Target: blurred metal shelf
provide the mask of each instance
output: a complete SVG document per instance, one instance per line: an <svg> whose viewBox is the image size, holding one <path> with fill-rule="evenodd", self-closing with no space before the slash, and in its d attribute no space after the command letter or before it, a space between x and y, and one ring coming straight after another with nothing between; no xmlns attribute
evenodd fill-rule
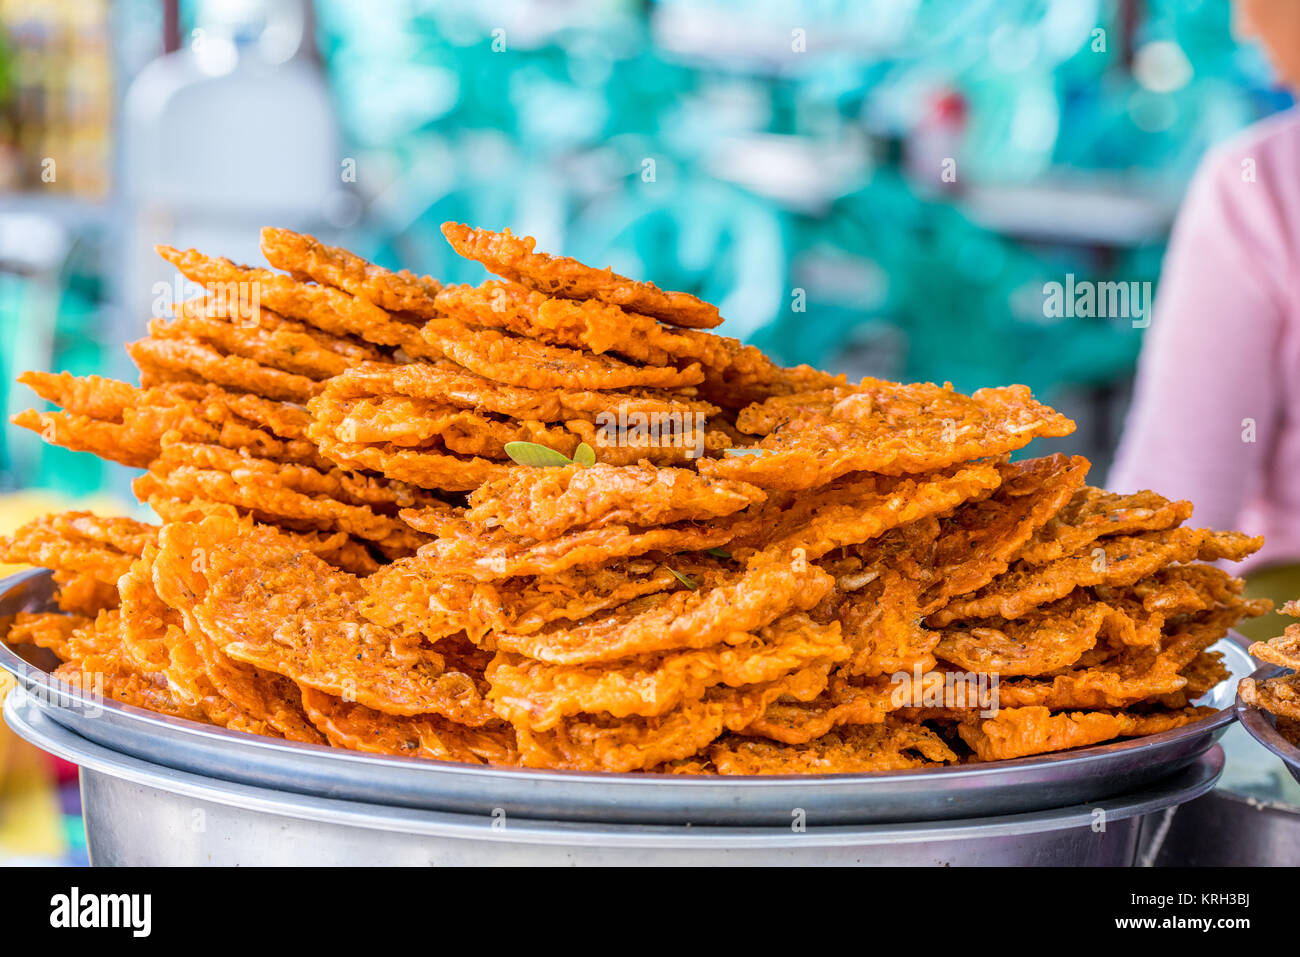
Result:
<svg viewBox="0 0 1300 957"><path fill-rule="evenodd" d="M0 192L0 215L17 215L39 217L55 221L64 228L72 231L108 225L111 215L111 205L106 201L88 200L65 194L29 192Z"/></svg>
<svg viewBox="0 0 1300 957"><path fill-rule="evenodd" d="M974 223L1001 234L1027 240L1093 246L1123 247L1161 241L1167 236L1177 210L1178 198L1153 188L1105 181L1053 182L999 185L989 184L971 186L962 192L957 207Z"/></svg>

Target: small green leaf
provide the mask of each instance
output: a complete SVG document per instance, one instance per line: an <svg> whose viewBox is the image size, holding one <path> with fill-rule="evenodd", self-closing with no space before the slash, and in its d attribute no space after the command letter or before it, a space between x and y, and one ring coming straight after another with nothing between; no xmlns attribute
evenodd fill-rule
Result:
<svg viewBox="0 0 1300 957"><path fill-rule="evenodd" d="M720 558L729 559L732 557L729 552L721 548L714 547L706 550L706 554Z"/></svg>
<svg viewBox="0 0 1300 957"><path fill-rule="evenodd" d="M594 449L586 443L582 442L577 447L572 458L574 463L585 467L596 465L596 459Z"/></svg>
<svg viewBox="0 0 1300 957"><path fill-rule="evenodd" d="M724 455L739 456L747 456L745 455L759 456L770 454L772 450L761 448L734 448L724 450Z"/></svg>
<svg viewBox="0 0 1300 957"><path fill-rule="evenodd" d="M698 588L699 585L686 576L669 567L667 568L673 576L689 589L694 590Z"/></svg>
<svg viewBox="0 0 1300 957"><path fill-rule="evenodd" d="M504 450L510 459L520 465L532 467L561 467L573 464L569 458L556 450L536 443L520 441L505 443Z"/></svg>

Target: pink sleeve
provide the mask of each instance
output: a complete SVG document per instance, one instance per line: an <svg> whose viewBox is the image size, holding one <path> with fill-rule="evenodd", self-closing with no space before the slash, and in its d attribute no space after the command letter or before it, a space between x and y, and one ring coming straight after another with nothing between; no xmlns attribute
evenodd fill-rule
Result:
<svg viewBox="0 0 1300 957"><path fill-rule="evenodd" d="M1278 284L1286 276L1287 239L1262 168L1257 183L1243 180L1241 150L1223 149L1204 164L1185 200L1164 264L1155 311L1143 346L1134 400L1107 487L1120 493L1152 488L1169 497L1192 500L1197 526L1234 528L1246 496L1257 488L1282 415L1278 354L1286 293Z"/></svg>

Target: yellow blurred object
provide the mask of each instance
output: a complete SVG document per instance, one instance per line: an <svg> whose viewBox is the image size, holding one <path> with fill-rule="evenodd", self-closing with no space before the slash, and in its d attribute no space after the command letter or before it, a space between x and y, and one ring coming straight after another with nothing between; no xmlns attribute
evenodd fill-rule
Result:
<svg viewBox="0 0 1300 957"><path fill-rule="evenodd" d="M54 775L48 759L37 750L16 738L4 727L0 750L0 846L0 860L11 858L36 859L54 859L63 855L66 849Z"/></svg>
<svg viewBox="0 0 1300 957"><path fill-rule="evenodd" d="M40 751L18 738L0 721L0 860L17 857L26 859L57 858L66 851L52 769L48 760ZM0 495L0 534L9 534L23 524L50 512L73 510L92 510L107 515L138 515L140 510L112 497L100 495L76 499L41 490L29 490ZM0 704L15 685L14 678L0 670ZM0 578L21 571L28 566L0 564Z"/></svg>

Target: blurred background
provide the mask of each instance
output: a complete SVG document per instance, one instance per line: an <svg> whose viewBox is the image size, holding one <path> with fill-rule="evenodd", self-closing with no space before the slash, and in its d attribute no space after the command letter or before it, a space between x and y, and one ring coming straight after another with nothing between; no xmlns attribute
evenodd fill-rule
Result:
<svg viewBox="0 0 1300 957"><path fill-rule="evenodd" d="M0 0L0 374L7 412L30 405L27 390L10 384L15 370L38 368L131 375L120 343L143 335L157 283L173 279L150 249L158 241L257 262L257 228L268 223L308 230L381 262L464 282L485 274L453 254L437 229L447 219L535 234L540 245L719 303L729 331L788 361L909 380L952 381L960 389L1023 381L1081 422L1072 444L1105 472L1143 332L1124 319L1044 319L1043 284L1071 274L1094 281L1154 282L1180 194L1205 147L1287 103L1255 48L1234 43L1227 0L665 0L508 0L499 3L317 0ZM126 495L124 471L9 429L0 431L0 485Z"/></svg>
<svg viewBox="0 0 1300 957"><path fill-rule="evenodd" d="M32 404L12 375L28 367L131 377L121 343L142 336L159 284L173 279L150 249L160 241L257 262L257 228L268 223L309 231L390 267L408 267L452 281L479 281L483 270L454 256L437 228L446 219L531 234L546 248L718 302L729 333L762 346L783 361L908 380L952 381L961 390L1020 381L1080 421L1079 433L1052 449L1085 453L1103 476L1120 427L1143 331L1127 319L1044 318L1044 284L1066 278L1154 283L1179 198L1205 148L1288 103L1257 49L1233 41L1228 0L524 0L420 2L416 0L0 0L0 388L7 414ZM0 429L0 493L0 527L57 502L100 496L129 507L127 470L43 444L33 433ZM75 831L19 848L0 820L0 854L77 853Z"/></svg>

